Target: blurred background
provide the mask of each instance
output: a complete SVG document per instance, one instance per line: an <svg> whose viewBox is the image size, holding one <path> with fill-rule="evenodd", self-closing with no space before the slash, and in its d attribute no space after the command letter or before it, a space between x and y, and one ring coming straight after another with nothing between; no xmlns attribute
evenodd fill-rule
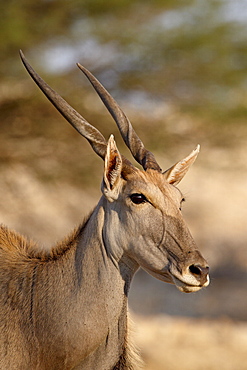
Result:
<svg viewBox="0 0 247 370"><path fill-rule="evenodd" d="M184 157L200 142L202 150L196 162L180 186L185 195L184 216L197 243L211 267L211 283L209 287L195 294L187 295L177 291L175 287L158 281L141 271L135 276L130 295L130 309L135 322L134 336L144 358L146 370L218 370L247 370L247 296L246 292L247 272L247 206L247 116L247 0L107 0L37 0L1 0L0 45L1 58L0 63L0 222L47 246L53 244L83 219L99 199L103 164L88 144L56 111L34 84L22 66L18 53L21 48L31 64L65 99L108 138L110 134L114 134L121 152L130 158L113 122L95 93L75 64L79 62L92 71L118 101L131 120L137 132L149 150L153 151L164 170Z"/></svg>

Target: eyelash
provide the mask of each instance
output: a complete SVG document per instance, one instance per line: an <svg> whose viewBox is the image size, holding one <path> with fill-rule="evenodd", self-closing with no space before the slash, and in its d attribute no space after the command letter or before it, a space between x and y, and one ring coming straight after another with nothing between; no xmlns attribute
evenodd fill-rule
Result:
<svg viewBox="0 0 247 370"><path fill-rule="evenodd" d="M147 201L146 197L143 194L135 193L131 195L130 194L130 198L133 203L139 205L137 204L142 204L146 202L147 202ZM184 196L181 200L179 209L181 212L182 208L182 203L186 202L185 201L185 199Z"/></svg>

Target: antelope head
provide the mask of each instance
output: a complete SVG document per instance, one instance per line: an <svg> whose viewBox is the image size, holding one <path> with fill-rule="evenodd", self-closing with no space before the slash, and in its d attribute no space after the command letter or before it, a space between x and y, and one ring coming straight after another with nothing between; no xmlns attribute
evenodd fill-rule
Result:
<svg viewBox="0 0 247 370"><path fill-rule="evenodd" d="M187 292L194 292L209 284L209 266L198 250L182 216L181 207L184 198L177 186L197 157L199 150L199 146L188 156L163 173L152 153L146 149L134 130L130 122L116 102L95 77L85 68L78 63L78 66L88 79L114 119L127 146L138 163L142 166L143 170L138 169L119 153L112 135L107 143L100 132L90 124L61 97L34 71L25 58L22 52L20 52L22 60L27 70L39 87L52 103L76 130L89 141L93 149L104 161L104 174L102 183L103 203L105 217L102 233L104 242L108 255L116 265L122 260L126 264L140 266L153 276L163 281L175 284L180 291Z"/></svg>

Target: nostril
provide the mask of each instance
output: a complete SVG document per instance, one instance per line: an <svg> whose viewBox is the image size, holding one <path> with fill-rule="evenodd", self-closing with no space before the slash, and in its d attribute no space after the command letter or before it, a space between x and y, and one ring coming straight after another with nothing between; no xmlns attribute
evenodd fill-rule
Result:
<svg viewBox="0 0 247 370"><path fill-rule="evenodd" d="M198 275L206 276L209 272L209 267L207 266L208 267L203 267L199 265L191 265L189 268L190 272L195 275L200 276Z"/></svg>
<svg viewBox="0 0 247 370"><path fill-rule="evenodd" d="M194 275L199 275L197 276L201 275L202 271L200 266L196 265L191 265L189 268L190 272Z"/></svg>

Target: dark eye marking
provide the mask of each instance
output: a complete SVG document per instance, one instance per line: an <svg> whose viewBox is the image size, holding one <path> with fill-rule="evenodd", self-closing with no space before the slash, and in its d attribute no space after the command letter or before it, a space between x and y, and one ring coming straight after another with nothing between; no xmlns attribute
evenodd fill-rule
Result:
<svg viewBox="0 0 247 370"><path fill-rule="evenodd" d="M135 204L141 204L147 202L147 199L143 194L135 193L131 195L130 196L131 201Z"/></svg>
<svg viewBox="0 0 247 370"><path fill-rule="evenodd" d="M185 198L183 197L180 202L180 206L179 209L181 212L182 208L182 203L185 202Z"/></svg>

